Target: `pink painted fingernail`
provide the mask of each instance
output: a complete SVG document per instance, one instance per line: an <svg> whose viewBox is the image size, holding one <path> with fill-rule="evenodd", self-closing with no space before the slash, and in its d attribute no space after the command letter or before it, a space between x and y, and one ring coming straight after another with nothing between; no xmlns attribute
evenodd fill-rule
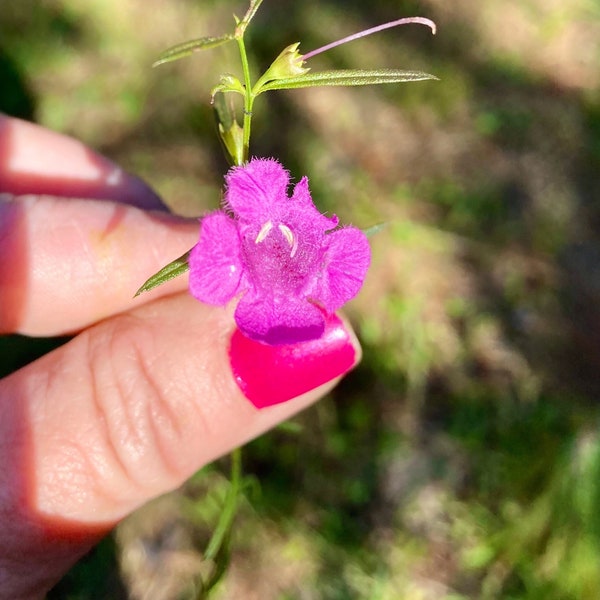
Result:
<svg viewBox="0 0 600 600"><path fill-rule="evenodd" d="M338 316L334 315L328 318L324 334L319 339L294 344L273 346L249 339L236 329L232 337L229 352L231 366L235 379L245 396L258 408L262 408L287 401L313 389L349 371L358 362L360 355L355 345L355 339Z"/></svg>

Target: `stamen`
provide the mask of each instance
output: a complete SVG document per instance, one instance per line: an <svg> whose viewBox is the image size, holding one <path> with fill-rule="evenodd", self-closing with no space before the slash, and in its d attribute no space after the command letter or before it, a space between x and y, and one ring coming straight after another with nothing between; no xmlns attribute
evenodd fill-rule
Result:
<svg viewBox="0 0 600 600"><path fill-rule="evenodd" d="M412 17L408 18L404 18L393 21L371 28L362 31L343 38L307 53L302 56L303 62L316 55L343 44L369 35L390 28L406 24L415 23L424 25L430 27L434 36L436 32L436 25L432 20L421 17Z"/></svg>
<svg viewBox="0 0 600 600"><path fill-rule="evenodd" d="M290 228L283 224L279 224L278 227L284 237L289 244L291 248L291 252L290 256L293 258L295 255L298 247L298 243L297 239L294 235Z"/></svg>
<svg viewBox="0 0 600 600"><path fill-rule="evenodd" d="M266 238L273 226L273 224L270 220L265 223L264 223L259 232L255 240L255 244L261 243Z"/></svg>

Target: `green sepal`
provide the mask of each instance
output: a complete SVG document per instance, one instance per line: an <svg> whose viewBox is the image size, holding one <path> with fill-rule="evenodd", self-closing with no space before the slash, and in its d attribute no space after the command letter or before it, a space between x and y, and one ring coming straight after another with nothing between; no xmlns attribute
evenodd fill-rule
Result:
<svg viewBox="0 0 600 600"><path fill-rule="evenodd" d="M243 129L237 122L233 108L223 93L215 93L213 100L213 106L217 123L219 136L230 164L239 165L243 164Z"/></svg>
<svg viewBox="0 0 600 600"><path fill-rule="evenodd" d="M226 96L222 93L216 92L212 99L212 105L217 123L227 129L231 128L234 122L236 122L234 110L230 103L227 102Z"/></svg>
<svg viewBox="0 0 600 600"><path fill-rule="evenodd" d="M232 92L238 93L245 96L245 90L244 86L238 78L231 74L227 73L220 76L220 83L211 90L211 98L214 100L215 95L219 92L225 93Z"/></svg>
<svg viewBox="0 0 600 600"><path fill-rule="evenodd" d="M303 59L298 50L300 43L294 43L283 50L273 62L267 70L260 78L254 88L260 90L266 82L275 81L285 79L301 77L307 74L310 69L303 66Z"/></svg>
<svg viewBox="0 0 600 600"><path fill-rule="evenodd" d="M235 120L230 128L226 129L219 123L218 127L220 139L222 140L227 156L229 163L238 166L242 165L244 161L243 152L243 129Z"/></svg>
<svg viewBox="0 0 600 600"><path fill-rule="evenodd" d="M164 267L148 279L137 291L134 296L135 297L145 292L147 292L171 280L178 276L183 274L189 270L189 263L188 261L191 249Z"/></svg>
<svg viewBox="0 0 600 600"><path fill-rule="evenodd" d="M438 80L434 75L418 71L411 71L391 69L379 69L377 70L335 70L315 72L310 72L304 75L267 82L256 91L256 95L271 90L294 89L325 86L355 86L428 80Z"/></svg>
<svg viewBox="0 0 600 600"><path fill-rule="evenodd" d="M227 34L217 37L205 37L181 43L174 46L162 52L152 66L154 67L186 57L197 51L204 49L209 49L226 43L235 39L234 34Z"/></svg>

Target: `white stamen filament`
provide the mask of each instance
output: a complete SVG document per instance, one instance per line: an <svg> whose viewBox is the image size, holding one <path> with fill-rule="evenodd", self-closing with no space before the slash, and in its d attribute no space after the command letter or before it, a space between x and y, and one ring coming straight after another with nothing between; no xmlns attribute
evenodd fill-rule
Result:
<svg viewBox="0 0 600 600"><path fill-rule="evenodd" d="M265 223L264 223L259 232L255 240L256 244L260 243L266 239L266 238L273 226L273 224L270 220Z"/></svg>
<svg viewBox="0 0 600 600"><path fill-rule="evenodd" d="M291 252L290 256L293 258L295 255L298 247L298 243L297 239L294 235L290 228L283 224L279 224L278 227L284 237L289 244L291 248Z"/></svg>

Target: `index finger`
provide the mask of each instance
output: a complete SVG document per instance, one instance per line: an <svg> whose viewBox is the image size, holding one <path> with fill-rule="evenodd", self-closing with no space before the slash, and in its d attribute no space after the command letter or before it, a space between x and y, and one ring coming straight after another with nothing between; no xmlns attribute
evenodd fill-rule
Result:
<svg viewBox="0 0 600 600"><path fill-rule="evenodd" d="M33 194L75 198L89 198L111 200L150 210L166 210L165 205L157 194L140 179L129 174L105 157L92 150L79 141L25 121L0 114L0 192L15 195Z"/></svg>
<svg viewBox="0 0 600 600"><path fill-rule="evenodd" d="M133 296L144 280L194 245L198 232L197 223L110 202L27 196L13 202L0 204L0 332L42 336L70 333L152 299L184 289L187 285L187 276L182 276L134 300Z"/></svg>
<svg viewBox="0 0 600 600"><path fill-rule="evenodd" d="M147 186L74 140L21 121L0 116L0 191L11 192L0 197L0 333L21 333L31 335L58 335L72 332L143 302L185 288L187 279L180 278L133 302L133 295L146 278L193 246L197 238L197 222L177 218L162 212L140 209L162 207L160 200ZM61 197L47 196L47 192L60 193ZM14 196L18 193L27 192L27 196Z"/></svg>

